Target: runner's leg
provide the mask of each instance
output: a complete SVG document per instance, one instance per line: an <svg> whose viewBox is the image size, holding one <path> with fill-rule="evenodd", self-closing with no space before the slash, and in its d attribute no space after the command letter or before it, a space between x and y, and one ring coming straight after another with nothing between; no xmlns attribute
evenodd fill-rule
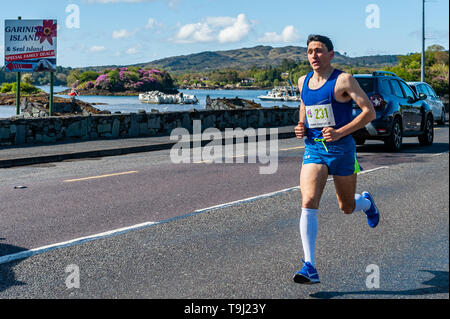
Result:
<svg viewBox="0 0 450 319"><path fill-rule="evenodd" d="M355 193L356 187L357 176L358 175L354 174L349 176L333 176L334 181L336 190L336 194L340 208L344 213L349 214L361 211L365 212L371 207L371 203L368 199L361 195Z"/></svg>
<svg viewBox="0 0 450 319"><path fill-rule="evenodd" d="M302 167L300 177L300 189L302 197L302 208L318 209L321 196L322 196L323 190L326 184L328 176L328 166L321 164L303 164Z"/></svg>
<svg viewBox="0 0 450 319"><path fill-rule="evenodd" d="M353 174L348 176L340 176L334 175L333 178L335 186L337 199L339 204L340 209L346 214L350 214L354 212L355 208L355 195L357 179L357 174Z"/></svg>
<svg viewBox="0 0 450 319"><path fill-rule="evenodd" d="M302 211L300 219L300 232L304 254L304 258L305 262L309 262L312 266L315 266L315 244L318 228L317 215L320 199L328 177L328 167L322 164L303 164L300 179L300 187L302 195Z"/></svg>

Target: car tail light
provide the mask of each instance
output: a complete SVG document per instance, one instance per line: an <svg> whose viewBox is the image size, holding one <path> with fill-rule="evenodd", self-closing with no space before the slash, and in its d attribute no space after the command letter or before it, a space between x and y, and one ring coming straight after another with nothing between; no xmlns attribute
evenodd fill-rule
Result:
<svg viewBox="0 0 450 319"><path fill-rule="evenodd" d="M386 102L383 97L379 94L375 94L371 96L370 95L370 99L376 111L377 110L384 110L386 105Z"/></svg>

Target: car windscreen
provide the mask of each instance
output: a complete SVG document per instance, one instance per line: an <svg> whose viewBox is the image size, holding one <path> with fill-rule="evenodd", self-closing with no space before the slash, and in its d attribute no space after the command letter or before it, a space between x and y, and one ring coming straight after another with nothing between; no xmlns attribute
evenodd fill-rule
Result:
<svg viewBox="0 0 450 319"><path fill-rule="evenodd" d="M370 77L366 78L360 77L355 77L360 86L364 91L366 94L374 92L374 78Z"/></svg>

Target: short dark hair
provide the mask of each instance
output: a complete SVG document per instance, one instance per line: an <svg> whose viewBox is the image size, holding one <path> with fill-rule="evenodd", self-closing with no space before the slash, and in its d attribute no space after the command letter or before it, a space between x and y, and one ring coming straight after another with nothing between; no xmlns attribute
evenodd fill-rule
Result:
<svg viewBox="0 0 450 319"><path fill-rule="evenodd" d="M332 42L328 37L320 35L309 35L307 41L307 47L311 41L317 41L322 43L326 46L329 51L332 51L334 48Z"/></svg>

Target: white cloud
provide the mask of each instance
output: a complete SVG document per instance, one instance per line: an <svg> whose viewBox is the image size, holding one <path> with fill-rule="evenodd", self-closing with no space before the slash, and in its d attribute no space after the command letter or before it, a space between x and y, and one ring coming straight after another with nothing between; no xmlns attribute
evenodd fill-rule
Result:
<svg viewBox="0 0 450 319"><path fill-rule="evenodd" d="M125 54L129 55L133 55L139 53L140 51L138 50L142 47L140 46L142 45L138 44L134 47L131 47L126 50L125 53Z"/></svg>
<svg viewBox="0 0 450 319"><path fill-rule="evenodd" d="M122 30L114 31L113 30L112 37L115 39L128 38L134 35L138 30L133 31L129 31L125 29L120 29Z"/></svg>
<svg viewBox="0 0 450 319"><path fill-rule="evenodd" d="M156 0L87 0L88 3L100 3L104 4L111 3L137 3L148 2L152 2Z"/></svg>
<svg viewBox="0 0 450 319"><path fill-rule="evenodd" d="M160 28L164 25L163 24L159 22L155 19L153 18L149 18L147 22L147 26L146 24L145 29L149 29Z"/></svg>
<svg viewBox="0 0 450 319"><path fill-rule="evenodd" d="M245 14L239 14L237 18L229 17L207 17L204 21L185 25L180 27L175 38L175 42L185 43L208 42L212 42L216 41L221 43L234 42L238 42L247 36L251 29L251 25L246 18Z"/></svg>
<svg viewBox="0 0 450 319"><path fill-rule="evenodd" d="M231 17L209 17L207 18L206 19L206 23L212 25L212 26L223 27L227 27L233 24L236 20L235 18Z"/></svg>
<svg viewBox="0 0 450 319"><path fill-rule="evenodd" d="M188 24L181 27L178 32L176 37L178 42L184 43L205 42L210 42L214 40L213 30L209 26L208 24L204 23L197 23L193 24Z"/></svg>
<svg viewBox="0 0 450 319"><path fill-rule="evenodd" d="M159 0L85 0L82 2L86 2L92 4L102 4L121 3L138 3L155 2ZM176 8L178 4L181 0L165 0L170 8Z"/></svg>
<svg viewBox="0 0 450 319"><path fill-rule="evenodd" d="M239 14L237 18L232 25L220 31L218 38L219 42L223 43L232 42L237 42L241 40L247 36L250 31L250 25L246 18L244 14Z"/></svg>
<svg viewBox="0 0 450 319"><path fill-rule="evenodd" d="M107 49L103 46L94 46L90 47L87 51L89 53L97 53L105 51Z"/></svg>
<svg viewBox="0 0 450 319"><path fill-rule="evenodd" d="M138 49L134 47L130 48L125 51L125 53L130 55L138 53Z"/></svg>
<svg viewBox="0 0 450 319"><path fill-rule="evenodd" d="M284 43L295 42L299 40L300 38L299 32L291 25L288 26L286 26L282 31L280 35L275 32L266 32L262 38L261 36L261 38L257 40L261 42L278 43Z"/></svg>

